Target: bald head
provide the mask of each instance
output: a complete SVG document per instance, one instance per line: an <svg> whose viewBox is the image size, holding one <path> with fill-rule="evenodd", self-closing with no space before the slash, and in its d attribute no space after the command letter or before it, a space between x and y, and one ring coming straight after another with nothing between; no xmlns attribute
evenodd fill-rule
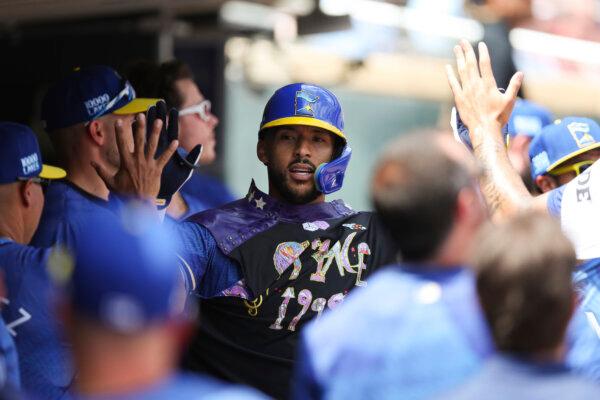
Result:
<svg viewBox="0 0 600 400"><path fill-rule="evenodd" d="M381 157L374 174L372 189L372 198L376 209L383 218L396 241L402 257L405 261L423 261L430 258L440 246L453 226L458 196L463 188L473 186L473 181L477 171L476 163L471 154L454 141L449 134L438 132L418 132L403 136L391 143Z"/></svg>

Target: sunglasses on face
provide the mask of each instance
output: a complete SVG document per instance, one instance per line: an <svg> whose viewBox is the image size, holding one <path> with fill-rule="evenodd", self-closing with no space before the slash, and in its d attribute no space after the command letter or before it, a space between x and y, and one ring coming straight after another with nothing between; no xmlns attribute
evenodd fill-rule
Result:
<svg viewBox="0 0 600 400"><path fill-rule="evenodd" d="M207 122L210 118L211 104L210 100L204 100L196 105L184 108L179 111L179 116L183 116L193 114L197 114L203 121Z"/></svg>
<svg viewBox="0 0 600 400"><path fill-rule="evenodd" d="M570 165L569 165L549 171L549 174L556 176L562 175L568 173L573 172L578 176L591 166L595 161L588 160L580 162Z"/></svg>

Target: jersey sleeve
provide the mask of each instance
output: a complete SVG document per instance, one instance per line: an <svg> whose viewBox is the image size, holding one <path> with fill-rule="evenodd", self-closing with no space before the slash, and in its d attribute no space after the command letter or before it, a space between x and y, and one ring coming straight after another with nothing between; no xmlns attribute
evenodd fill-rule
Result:
<svg viewBox="0 0 600 400"><path fill-rule="evenodd" d="M235 261L229 258L219 249L213 236L206 228L193 222L183 222L175 225L179 241L178 257L180 261L180 267L186 283L186 287L189 292L204 298L218 297L225 290L230 288L242 279L241 269Z"/></svg>

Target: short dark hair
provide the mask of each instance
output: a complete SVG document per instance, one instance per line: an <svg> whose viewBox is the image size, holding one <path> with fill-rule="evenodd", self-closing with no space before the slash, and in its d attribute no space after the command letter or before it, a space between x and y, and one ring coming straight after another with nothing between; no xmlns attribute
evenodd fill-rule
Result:
<svg viewBox="0 0 600 400"><path fill-rule="evenodd" d="M175 85L176 81L183 79L194 79L193 74L189 66L183 62L178 60L172 60L158 65L155 63L147 61L139 61L131 65L128 69L126 75L135 90L138 97L160 98L164 99L168 108L173 108L180 109L184 100Z"/></svg>
<svg viewBox="0 0 600 400"><path fill-rule="evenodd" d="M412 262L424 261L433 256L447 236L453 225L458 194L465 187L473 183L473 179L466 167L450 157L437 142L440 133L428 132L416 132L401 137L388 146L379 161L375 171L372 192L372 201L376 210L396 243L402 260ZM387 179L378 179L378 175L384 173L385 169L389 174Z"/></svg>
<svg viewBox="0 0 600 400"><path fill-rule="evenodd" d="M572 313L574 290L571 276L576 264L576 257L572 245L562 232L559 223L548 216L536 213L521 214L502 224L488 227L482 231L472 259L472 263L477 272L477 288L481 303L498 349L505 352L529 354L552 349L561 344Z"/></svg>

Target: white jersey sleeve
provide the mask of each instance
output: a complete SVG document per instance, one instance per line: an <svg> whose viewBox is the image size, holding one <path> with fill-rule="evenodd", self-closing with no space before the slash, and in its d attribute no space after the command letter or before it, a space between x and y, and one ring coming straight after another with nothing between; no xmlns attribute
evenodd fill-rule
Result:
<svg viewBox="0 0 600 400"><path fill-rule="evenodd" d="M596 162L590 168L567 184L550 193L548 200L548 208L551 214L559 215L562 228L566 235L570 238L574 245L578 259L583 260L600 257L600 236L597 231L600 224L600 162Z"/></svg>

